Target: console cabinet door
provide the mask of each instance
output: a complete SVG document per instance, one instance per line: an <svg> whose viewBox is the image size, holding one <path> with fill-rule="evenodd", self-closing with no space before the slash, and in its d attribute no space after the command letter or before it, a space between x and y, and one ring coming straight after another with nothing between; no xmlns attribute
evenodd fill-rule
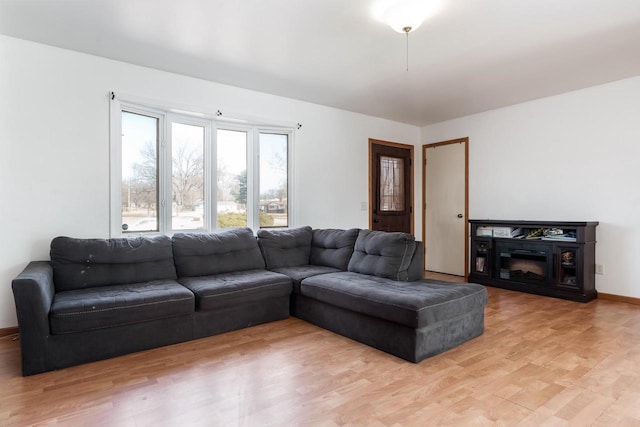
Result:
<svg viewBox="0 0 640 427"><path fill-rule="evenodd" d="M493 260L492 257L492 239L480 239L476 238L472 240L472 253L470 270L472 274L482 276L491 277Z"/></svg>
<svg viewBox="0 0 640 427"><path fill-rule="evenodd" d="M582 251L582 247L577 245L560 245L555 247L555 283L557 287L568 290L574 290L578 291L582 289L582 265L583 260Z"/></svg>

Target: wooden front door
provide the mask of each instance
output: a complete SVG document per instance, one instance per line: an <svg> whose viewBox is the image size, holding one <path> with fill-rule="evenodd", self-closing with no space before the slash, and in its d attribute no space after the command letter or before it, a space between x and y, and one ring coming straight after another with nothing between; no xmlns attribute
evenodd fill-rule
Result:
<svg viewBox="0 0 640 427"><path fill-rule="evenodd" d="M370 222L369 227L373 230L413 233L413 167L412 163L413 153L413 146L370 139Z"/></svg>

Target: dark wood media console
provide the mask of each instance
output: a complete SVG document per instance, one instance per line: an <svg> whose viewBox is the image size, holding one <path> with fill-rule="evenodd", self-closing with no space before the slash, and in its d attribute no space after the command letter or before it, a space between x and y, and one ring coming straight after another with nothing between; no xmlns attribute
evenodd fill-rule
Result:
<svg viewBox="0 0 640 427"><path fill-rule="evenodd" d="M591 301L597 297L595 286L595 251L597 222L510 221L488 220L469 220L471 227L471 260L469 281L491 286L583 302Z"/></svg>

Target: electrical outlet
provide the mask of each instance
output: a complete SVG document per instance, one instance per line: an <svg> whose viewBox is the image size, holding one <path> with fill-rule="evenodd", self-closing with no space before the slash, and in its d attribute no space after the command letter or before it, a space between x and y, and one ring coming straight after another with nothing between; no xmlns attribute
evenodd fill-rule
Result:
<svg viewBox="0 0 640 427"><path fill-rule="evenodd" d="M596 264L595 267L595 274L602 275L604 275L604 266L601 264Z"/></svg>
<svg viewBox="0 0 640 427"><path fill-rule="evenodd" d="M368 202L364 201L363 202L362 200L360 209L363 211L367 211L368 209Z"/></svg>

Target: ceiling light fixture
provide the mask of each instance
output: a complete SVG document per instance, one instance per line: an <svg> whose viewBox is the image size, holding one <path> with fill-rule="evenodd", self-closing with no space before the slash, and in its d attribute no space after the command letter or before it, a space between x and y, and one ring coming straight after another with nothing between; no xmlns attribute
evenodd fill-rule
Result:
<svg viewBox="0 0 640 427"><path fill-rule="evenodd" d="M421 26L425 19L436 13L440 7L440 2L437 0L379 0L373 7L373 14L376 19L387 24L397 32L406 34L406 69L408 72L409 60L409 33L415 30Z"/></svg>

